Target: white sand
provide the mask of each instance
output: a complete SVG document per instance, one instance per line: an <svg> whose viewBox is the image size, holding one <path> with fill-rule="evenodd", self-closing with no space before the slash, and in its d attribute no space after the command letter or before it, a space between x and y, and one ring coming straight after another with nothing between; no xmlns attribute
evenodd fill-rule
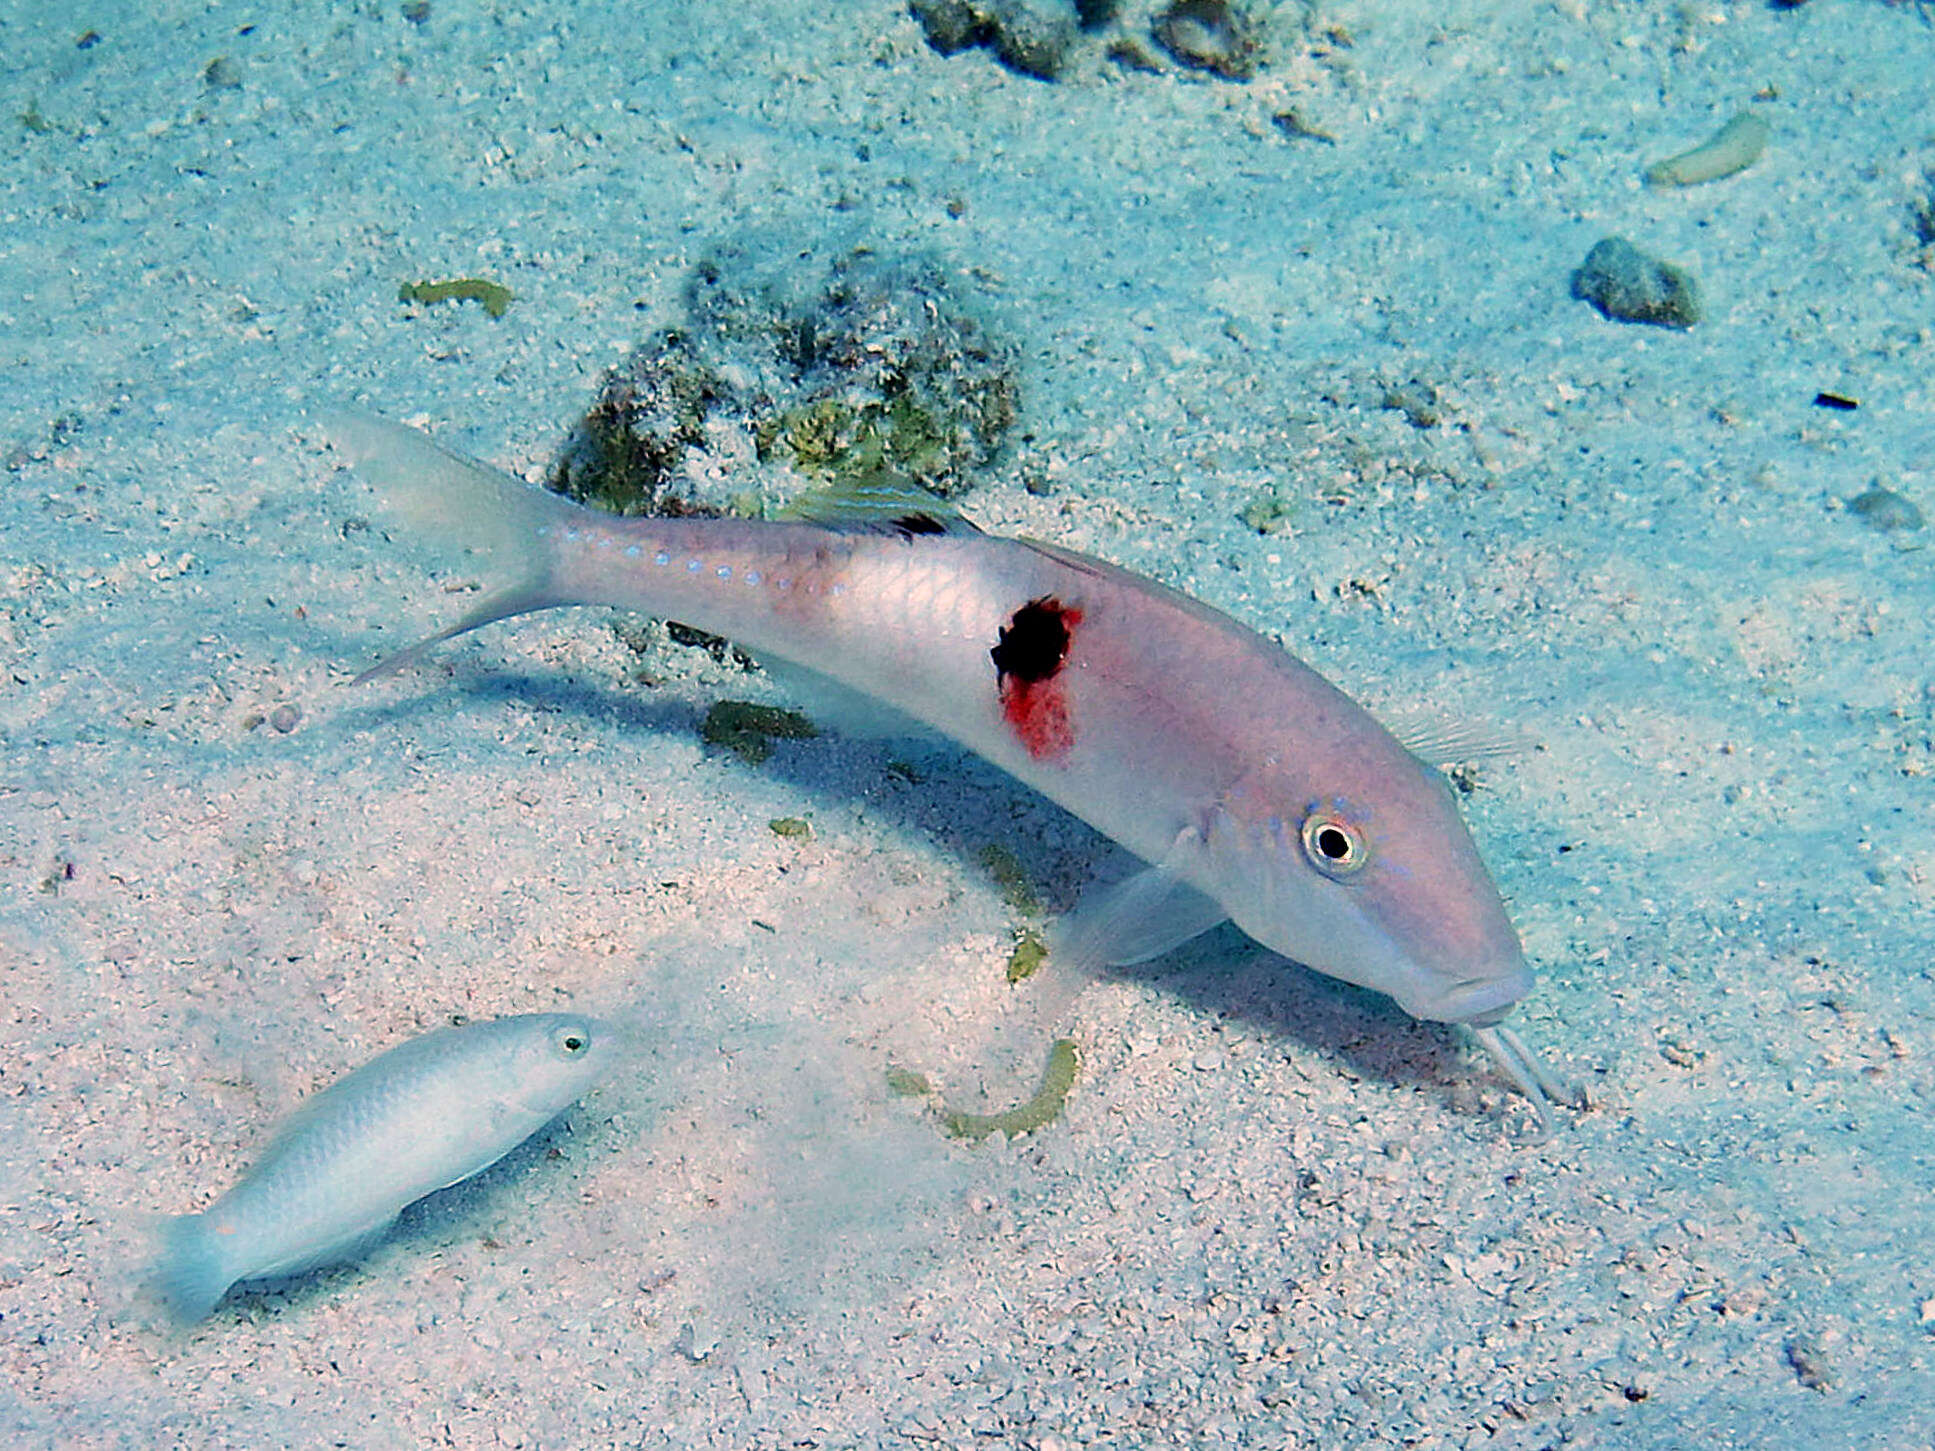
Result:
<svg viewBox="0 0 1935 1451"><path fill-rule="evenodd" d="M1881 534L1839 507L1878 476L1934 513L1930 267L1909 222L1935 156L1935 30L1914 6L1875 4L1338 3L1308 32L1282 7L1270 66L1249 86L1117 71L1092 43L1057 85L931 52L894 2L482 6L441 0L420 27L394 5L99 4L11 8L0 164L0 864L0 1436L9 1446L1714 1446L1911 1447L1935 1438L1935 1147L1935 699L1930 532ZM1114 849L978 763L940 754L903 780L878 743L791 743L758 769L699 743L706 705L762 687L687 650L662 650L651 689L596 611L501 625L406 676L350 691L352 672L451 615L463 564L383 530L302 412L355 397L534 476L619 353L673 316L685 271L722 237L822 259L861 239L977 276L985 315L1025 349L1024 441L968 505L980 522L1085 548L1174 583L1272 632L1370 704L1521 723L1542 749L1486 771L1469 815L1543 975L1521 1025L1594 1099L1529 1146L1521 1106L1456 1035L1274 959L1227 928L1085 1001L1086 1070L1063 1122L1026 1143L965 1148L883 1090L881 1047L896 1024L971 1024L995 1000L1008 915L976 855L1005 844L1063 907ZM497 1171L423 1208L364 1267L230 1302L190 1334L157 1334L125 1306L140 1216L206 1204L301 1093L440 1021L570 1004L659 1022L652 1053ZM1568 272L1611 231L1698 274L1709 316L1688 333L1610 323L1567 295ZM1689 191L1647 191L1640 175L1762 94L1774 141L1748 173ZM399 282L473 273L513 287L510 313L399 307ZM1297 505L1289 531L1262 538L1236 515L1270 481ZM1440 422L1420 430L1381 400L1413 377L1438 389ZM1292 105L1336 143L1287 139L1269 118ZM782 841L767 822L810 814L814 840Z"/></svg>

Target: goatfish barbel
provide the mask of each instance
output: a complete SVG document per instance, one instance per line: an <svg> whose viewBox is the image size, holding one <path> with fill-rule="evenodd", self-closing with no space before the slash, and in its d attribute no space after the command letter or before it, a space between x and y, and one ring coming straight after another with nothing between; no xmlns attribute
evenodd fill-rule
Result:
<svg viewBox="0 0 1935 1451"><path fill-rule="evenodd" d="M898 482L796 507L794 520L619 517L586 508L439 447L423 434L363 413L324 417L333 446L408 519L490 556L513 577L455 622L360 677L410 664L436 643L504 618L562 605L608 605L674 619L813 672L902 712L995 764L1143 859L1147 869L1080 905L1054 941L1049 960L1070 999L1088 971L1151 959L1228 919L1265 947L1326 974L1385 993L1416 1018L1465 1024L1547 1124L1547 1098L1571 1098L1502 1019L1533 983L1519 940L1444 781L1354 701L1276 643L1219 611L1127 570L1052 544L986 535L927 492Z"/></svg>

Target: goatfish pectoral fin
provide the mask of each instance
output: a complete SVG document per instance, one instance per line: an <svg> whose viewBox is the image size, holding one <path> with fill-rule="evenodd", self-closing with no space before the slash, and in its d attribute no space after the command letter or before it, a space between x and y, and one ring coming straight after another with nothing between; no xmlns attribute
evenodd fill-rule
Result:
<svg viewBox="0 0 1935 1451"><path fill-rule="evenodd" d="M456 622L365 670L351 682L357 685L415 663L439 643L498 620L573 602L560 592L548 536L585 514L577 505L440 446L420 432L357 410L338 410L317 417L333 446L378 494L383 503L435 543L470 549L513 580L488 594Z"/></svg>
<svg viewBox="0 0 1935 1451"><path fill-rule="evenodd" d="M1152 960L1222 923L1229 915L1221 904L1159 866L1144 870L1086 900L1051 932L1050 961L1059 960L1065 973L1087 979L1106 967L1131 965Z"/></svg>
<svg viewBox="0 0 1935 1451"><path fill-rule="evenodd" d="M1083 978L1094 977L1102 968L1135 964L1156 958L1226 920L1229 914L1221 904L1186 881L1181 871L1185 863L1201 853L1201 836L1192 828L1181 831L1162 861L1108 887L1092 892L1051 932L1050 961L1060 963L1059 971Z"/></svg>
<svg viewBox="0 0 1935 1451"><path fill-rule="evenodd" d="M1556 1102L1581 1109L1588 1105L1583 1090L1562 1080L1538 1058L1514 1030L1501 1024L1472 1028L1473 1036L1488 1053L1499 1070L1509 1078L1530 1103L1537 1120L1539 1138L1546 1137L1551 1127L1549 1104Z"/></svg>
<svg viewBox="0 0 1935 1451"><path fill-rule="evenodd" d="M1224 921L1228 915L1222 905L1181 878L1175 866L1196 847L1197 834L1185 830L1162 863L1144 869L1119 882L1090 893L1048 932L1047 953L1040 966L1024 978L1020 991L1025 994L1005 1031L1011 1042L1037 1043L1054 1040L1080 995L1105 969L1153 960Z"/></svg>

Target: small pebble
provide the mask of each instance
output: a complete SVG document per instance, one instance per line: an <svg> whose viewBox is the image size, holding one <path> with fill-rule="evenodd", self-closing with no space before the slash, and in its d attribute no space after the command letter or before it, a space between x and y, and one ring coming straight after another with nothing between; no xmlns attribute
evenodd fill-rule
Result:
<svg viewBox="0 0 1935 1451"><path fill-rule="evenodd" d="M691 1322L686 1322L681 1327L675 1340L675 1347L679 1353L694 1364L701 1364L708 1360L717 1349L720 1342L716 1336L700 1330Z"/></svg>
<svg viewBox="0 0 1935 1451"><path fill-rule="evenodd" d="M1649 256L1622 237L1604 237L1588 253L1581 267L1572 274L1571 295L1590 303L1608 319L1685 329L1701 320L1702 309L1697 281L1684 270Z"/></svg>
<svg viewBox="0 0 1935 1451"><path fill-rule="evenodd" d="M1787 1341L1784 1348L1786 1359L1802 1386L1818 1391L1826 1391L1832 1383L1828 1365L1818 1346L1806 1335L1795 1335Z"/></svg>
<svg viewBox="0 0 1935 1451"><path fill-rule="evenodd" d="M1923 528L1924 518L1918 505L1876 481L1864 492L1845 502L1846 509L1878 531L1915 530Z"/></svg>
<svg viewBox="0 0 1935 1451"><path fill-rule="evenodd" d="M1272 114L1272 122L1282 134L1290 138L1311 140L1330 145L1336 145L1335 136L1306 119L1300 111L1292 106Z"/></svg>
<svg viewBox="0 0 1935 1451"><path fill-rule="evenodd" d="M1226 0L1175 0L1156 20L1153 33L1158 43L1181 65L1208 71L1229 80L1248 81L1255 75L1259 59L1256 23L1242 6Z"/></svg>
<svg viewBox="0 0 1935 1451"><path fill-rule="evenodd" d="M292 703L285 703L275 708L268 717L270 725L277 731L285 734L294 730L301 719L301 709Z"/></svg>

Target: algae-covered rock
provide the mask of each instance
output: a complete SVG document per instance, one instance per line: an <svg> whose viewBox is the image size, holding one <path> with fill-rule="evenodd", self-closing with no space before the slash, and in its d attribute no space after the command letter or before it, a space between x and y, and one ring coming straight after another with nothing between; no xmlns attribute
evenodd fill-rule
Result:
<svg viewBox="0 0 1935 1451"><path fill-rule="evenodd" d="M947 273L924 260L887 258L861 247L801 276L786 275L742 252L726 248L695 268L685 294L686 323L651 338L614 369L553 470L552 488L617 513L759 515L779 504L784 472L832 481L897 474L943 495L958 495L996 458L1017 417L1016 349L994 337L964 305Z"/></svg>
<svg viewBox="0 0 1935 1451"><path fill-rule="evenodd" d="M684 346L677 334L670 333L635 351L609 375L596 401L575 429L548 482L555 491L613 513L629 515L717 515L725 510L690 498L678 488L687 453L705 443L707 412L731 390Z"/></svg>
<svg viewBox="0 0 1935 1451"><path fill-rule="evenodd" d="M1596 243L1571 278L1572 296L1588 302L1610 320L1644 323L1683 329L1692 327L1703 315L1698 282L1685 270L1647 255L1623 237L1611 236Z"/></svg>
<svg viewBox="0 0 1935 1451"><path fill-rule="evenodd" d="M1053 80L1061 74L1077 36L1074 22L1060 7L1041 0L910 0L910 8L933 49L944 56L986 46L1009 69L1038 79Z"/></svg>

